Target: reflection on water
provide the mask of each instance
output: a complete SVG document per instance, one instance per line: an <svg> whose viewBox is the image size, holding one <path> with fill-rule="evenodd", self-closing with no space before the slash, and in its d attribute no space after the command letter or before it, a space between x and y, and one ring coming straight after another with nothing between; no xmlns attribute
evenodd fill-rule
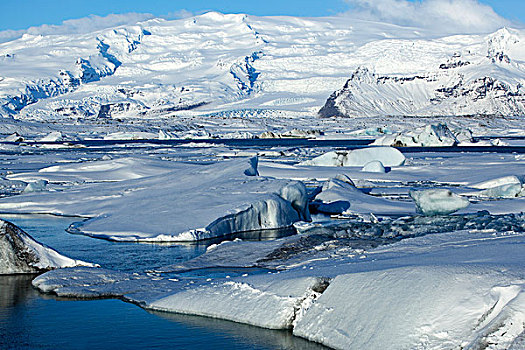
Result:
<svg viewBox="0 0 525 350"><path fill-rule="evenodd" d="M119 348L132 349L323 349L323 347L293 336L290 332L268 330L221 320L199 317L147 312L134 305L115 300L99 300L83 301L59 300L50 296L44 297L31 287L31 281L34 276L0 276L0 349L115 349Z"/></svg>

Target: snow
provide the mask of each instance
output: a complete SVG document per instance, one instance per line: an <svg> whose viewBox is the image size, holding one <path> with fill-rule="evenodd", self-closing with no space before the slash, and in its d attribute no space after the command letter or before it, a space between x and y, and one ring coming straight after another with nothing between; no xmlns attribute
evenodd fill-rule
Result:
<svg viewBox="0 0 525 350"><path fill-rule="evenodd" d="M26 233L14 225L4 220L0 220L0 275L10 274L31 273L38 273L57 268L62 268L78 266L96 266L96 265L78 260L71 259L60 254L54 250L39 243Z"/></svg>
<svg viewBox="0 0 525 350"><path fill-rule="evenodd" d="M479 183L471 184L473 185L469 186L477 189L488 189L510 184L521 184L522 182L519 178L518 176L512 175L508 175L510 176L506 176L494 179L490 179L490 180Z"/></svg>
<svg viewBox="0 0 525 350"><path fill-rule="evenodd" d="M354 166L363 166L372 161L380 161L385 166L389 167L402 165L404 163L405 159L404 155L398 150L392 147L368 147L370 148L357 149L349 151L331 151L315 158L301 163L301 165L320 166L343 166L347 167Z"/></svg>
<svg viewBox="0 0 525 350"><path fill-rule="evenodd" d="M108 177L115 181L115 176L120 177L118 182L100 182L73 186L64 191L31 193L3 199L0 203L1 210L17 213L47 213L86 217L91 219L73 225L70 230L92 236L119 241L194 241L227 235L236 232L287 227L299 220L308 220L306 189L302 183L257 176L257 158L228 161L209 165L178 164L168 161L168 168L173 164L171 171L144 177L132 176L128 173L120 174L119 169L122 164L127 168L131 161L110 160L78 165L48 168L37 174L50 180L56 176L54 172L67 174L67 170L73 170L72 177L90 178L103 176L108 167L117 172L109 172ZM165 203L174 203L168 207Z"/></svg>
<svg viewBox="0 0 525 350"><path fill-rule="evenodd" d="M437 215L445 215L453 213L459 210L464 209L470 205L470 203L468 199L461 197L447 189L429 189L431 190L410 191L409 195L414 201L416 205L416 211L428 216Z"/></svg>
<svg viewBox="0 0 525 350"><path fill-rule="evenodd" d="M171 21L157 18L137 23L80 34L28 35L2 44L0 95L3 115L24 119L59 120L153 120L161 117L173 124L173 116L224 116L220 113L244 115L247 110L251 114L285 115L284 120L296 114L314 117L333 91L343 91L336 104L339 113L360 117L423 116L492 116L521 115L523 111L523 64L525 55L522 50L523 30L507 28L488 35L469 35L443 36L425 29L399 26L354 19L350 29L347 18L337 16L321 18L267 17L213 13ZM305 130L314 126L291 123L288 130L262 126L255 134L267 131L283 134L292 129ZM113 137L133 137L133 133L121 132ZM165 123L158 128L169 130ZM150 129L142 132L159 133ZM215 118L207 118L212 124Z"/></svg>

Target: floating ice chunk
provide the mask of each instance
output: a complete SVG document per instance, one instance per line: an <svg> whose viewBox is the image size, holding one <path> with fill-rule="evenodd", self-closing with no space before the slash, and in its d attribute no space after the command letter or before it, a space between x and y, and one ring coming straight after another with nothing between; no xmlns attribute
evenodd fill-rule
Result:
<svg viewBox="0 0 525 350"><path fill-rule="evenodd" d="M322 132L318 130L310 130L292 129L281 134L281 137L285 137L304 138L315 138L324 134Z"/></svg>
<svg viewBox="0 0 525 350"><path fill-rule="evenodd" d="M482 191L478 194L485 197L498 198L512 198L519 197L525 195L525 189L521 183L510 183L486 189Z"/></svg>
<svg viewBox="0 0 525 350"><path fill-rule="evenodd" d="M310 160L300 163L300 165L325 166L334 167L338 167L343 166L344 160L346 157L348 152L334 151L330 151L315 158Z"/></svg>
<svg viewBox="0 0 525 350"><path fill-rule="evenodd" d="M429 216L438 215L446 215L468 207L470 203L467 199L459 196L446 189L431 189L427 190L422 190L418 191L412 190L408 193L414 201L416 205L416 212Z"/></svg>
<svg viewBox="0 0 525 350"><path fill-rule="evenodd" d="M6 221L0 220L0 274L37 273L56 268L79 266L95 266L95 265L77 260L71 259L60 254L54 250L39 243L18 227Z"/></svg>
<svg viewBox="0 0 525 350"><path fill-rule="evenodd" d="M24 140L24 139L21 135L16 132L10 135L5 138L4 137L4 141L9 142L23 142Z"/></svg>
<svg viewBox="0 0 525 350"><path fill-rule="evenodd" d="M471 130L466 128L456 128L452 130L452 131L459 144L468 143L472 143L473 141L473 135Z"/></svg>
<svg viewBox="0 0 525 350"><path fill-rule="evenodd" d="M367 147L369 148L357 149L349 152L342 166L363 166L372 161L380 161L384 166L389 167L398 166L403 165L406 159L404 155L398 150L394 148L390 147Z"/></svg>
<svg viewBox="0 0 525 350"><path fill-rule="evenodd" d="M409 203L390 200L365 194L351 184L333 178L325 182L320 193L316 195L315 200L311 205L319 212L324 212L328 214L335 214L345 212L368 214L370 213L393 214L406 214L413 213L413 208ZM348 208L338 212L336 210L342 210L346 205Z"/></svg>
<svg viewBox="0 0 525 350"><path fill-rule="evenodd" d="M506 176L486 181L483 182L470 185L470 187L478 189L488 189L504 185L511 184L522 184L522 182L519 177L514 175L509 175L511 176Z"/></svg>
<svg viewBox="0 0 525 350"><path fill-rule="evenodd" d="M492 142L490 142L492 146L509 146L509 143L506 142L501 140L502 139L497 138L493 140L490 141Z"/></svg>
<svg viewBox="0 0 525 350"><path fill-rule="evenodd" d="M46 180L36 180L38 181L28 183L24 190L23 191L24 193L37 192L45 191L48 183Z"/></svg>
<svg viewBox="0 0 525 350"><path fill-rule="evenodd" d="M350 151L333 151L329 152L310 160L300 163L300 165L327 166L363 166L372 161L380 161L385 166L389 167L403 165L406 159L404 155L397 149L390 147L367 147L369 148L358 149Z"/></svg>
<svg viewBox="0 0 525 350"><path fill-rule="evenodd" d="M472 140L470 131L462 130L460 129L456 130L456 134L451 131L446 124L440 124L427 125L417 129L401 133L383 136L375 140L371 145L377 145L403 147L429 147L452 146L456 145L460 142L456 136L457 135L461 138L462 142L468 141L470 136L470 143Z"/></svg>
<svg viewBox="0 0 525 350"><path fill-rule="evenodd" d="M255 138L255 135L249 132L245 131L234 131L236 132L232 132L219 135L220 138L223 139L251 139Z"/></svg>
<svg viewBox="0 0 525 350"><path fill-rule="evenodd" d="M382 162L380 161L374 160L376 161L372 161L366 164L365 165L362 170L364 172L384 173L386 172L386 171L385 167L384 167Z"/></svg>
<svg viewBox="0 0 525 350"><path fill-rule="evenodd" d="M38 140L41 142L59 142L64 140L64 138L61 132L57 131L52 131L54 132L50 132L48 135Z"/></svg>

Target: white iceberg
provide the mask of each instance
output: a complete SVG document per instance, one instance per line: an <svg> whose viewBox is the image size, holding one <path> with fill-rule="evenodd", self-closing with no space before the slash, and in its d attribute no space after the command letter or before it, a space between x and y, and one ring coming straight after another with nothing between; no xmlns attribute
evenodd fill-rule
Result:
<svg viewBox="0 0 525 350"><path fill-rule="evenodd" d="M29 182L23 191L25 193L36 192L45 191L48 183L46 180L36 180L38 181L30 182Z"/></svg>
<svg viewBox="0 0 525 350"><path fill-rule="evenodd" d="M92 236L119 241L193 241L217 237L237 232L288 227L298 220L309 220L306 189L301 182L275 179L257 176L257 158L221 162L209 165L179 164L167 161L167 166L175 168L171 172L113 183L108 182L81 185L59 192L29 193L0 200L0 210L17 213L47 213L88 217L87 221L75 224L70 230Z"/></svg>
<svg viewBox="0 0 525 350"><path fill-rule="evenodd" d="M332 151L307 161L300 163L300 165L317 166L343 166L347 167L352 166L359 166L361 167L373 161L379 161L384 165L382 166L390 167L403 165L406 159L404 155L398 150L392 147L369 147L367 148L357 149L350 151Z"/></svg>
<svg viewBox="0 0 525 350"><path fill-rule="evenodd" d="M55 183L67 183L76 184L84 182L111 182L142 178L144 177L158 175L179 169L185 168L185 165L177 162L169 162L153 159L149 157L126 157L113 159L108 155L104 155L101 160L73 163L60 164L47 167L34 172L19 173L7 175L7 179L24 181L29 183L33 182L44 181Z"/></svg>
<svg viewBox="0 0 525 350"><path fill-rule="evenodd" d="M377 160L374 160L364 165L364 166L362 169L363 172L386 173L386 170L382 162Z"/></svg>
<svg viewBox="0 0 525 350"><path fill-rule="evenodd" d="M470 131L460 129L456 130L456 134L450 130L446 124L434 124L432 125L427 125L423 127L401 133L386 135L375 140L371 145L376 145L402 147L432 147L453 146L459 144L458 136L461 140L461 142L472 142L472 135Z"/></svg>
<svg viewBox="0 0 525 350"><path fill-rule="evenodd" d="M409 194L416 204L416 211L424 215L430 216L439 215L447 215L455 212L459 210L467 208L470 204L469 200L454 193L447 189L430 189L426 190L411 190Z"/></svg>
<svg viewBox="0 0 525 350"><path fill-rule="evenodd" d="M40 273L51 269L78 266L88 266L93 267L95 265L78 260L71 259L60 254L54 250L39 243L26 233L16 226L6 221L0 220L0 275L5 274L34 273Z"/></svg>
<svg viewBox="0 0 525 350"><path fill-rule="evenodd" d="M486 189L479 192L479 195L483 197L498 198L512 198L521 197L525 195L525 190L524 186L520 183L509 183L511 184L506 184Z"/></svg>
<svg viewBox="0 0 525 350"><path fill-rule="evenodd" d="M52 131L54 132L51 132L47 135L38 140L41 142L57 142L64 141L64 137L61 132L57 131Z"/></svg>

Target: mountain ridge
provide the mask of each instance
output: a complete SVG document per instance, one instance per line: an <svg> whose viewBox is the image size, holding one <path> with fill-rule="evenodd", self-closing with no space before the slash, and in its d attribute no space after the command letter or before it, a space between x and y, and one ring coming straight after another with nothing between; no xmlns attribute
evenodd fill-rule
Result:
<svg viewBox="0 0 525 350"><path fill-rule="evenodd" d="M321 116L486 115L525 116L524 98L525 70L524 30L503 28L489 35L476 34L444 36L413 28L363 21L351 21L338 17L314 18L282 17L258 17L241 14L223 14L212 12L203 15L173 21L154 19L85 34L37 36L26 34L20 39L0 44L0 115L23 119L53 120L63 118L131 117L158 116L176 113L205 114L221 111L263 108L315 116L319 110ZM363 75L357 81L355 73Z"/></svg>

